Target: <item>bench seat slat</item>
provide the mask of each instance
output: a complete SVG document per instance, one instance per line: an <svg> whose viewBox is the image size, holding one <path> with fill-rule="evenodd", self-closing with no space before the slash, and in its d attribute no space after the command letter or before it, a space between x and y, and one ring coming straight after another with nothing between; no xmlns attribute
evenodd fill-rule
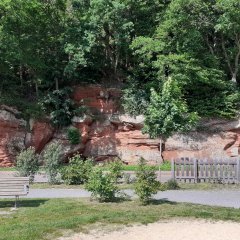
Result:
<svg viewBox="0 0 240 240"><path fill-rule="evenodd" d="M9 193L11 192L4 192L6 193L2 192L4 193L0 193L0 196L23 196L27 195L27 193L21 192L15 192Z"/></svg>
<svg viewBox="0 0 240 240"><path fill-rule="evenodd" d="M25 185L23 184L27 185L30 183L26 182L16 183L10 182L2 182L1 184L0 182L0 186L3 185L1 186L8 185L17 185L15 186L21 185Z"/></svg>
<svg viewBox="0 0 240 240"><path fill-rule="evenodd" d="M18 188L14 188L10 187L12 188L0 188L0 192L4 192L13 191L24 191L25 188L24 187Z"/></svg>

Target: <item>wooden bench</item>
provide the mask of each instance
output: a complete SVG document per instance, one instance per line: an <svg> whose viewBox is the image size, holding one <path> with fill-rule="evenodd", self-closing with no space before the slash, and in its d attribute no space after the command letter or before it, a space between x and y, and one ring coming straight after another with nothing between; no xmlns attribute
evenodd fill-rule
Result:
<svg viewBox="0 0 240 240"><path fill-rule="evenodd" d="M19 200L19 196L26 196L29 192L29 177L7 177L1 178L0 176L0 196L15 196L15 208L17 208L17 201Z"/></svg>

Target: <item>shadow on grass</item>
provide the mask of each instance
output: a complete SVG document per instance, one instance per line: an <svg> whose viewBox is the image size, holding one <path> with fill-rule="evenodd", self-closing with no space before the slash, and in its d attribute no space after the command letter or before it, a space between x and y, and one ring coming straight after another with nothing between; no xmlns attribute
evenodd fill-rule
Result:
<svg viewBox="0 0 240 240"><path fill-rule="evenodd" d="M149 204L152 205L157 205L166 204L175 205L178 203L176 202L170 201L166 198L161 198L163 199L160 199L156 200L158 199L153 199L149 201Z"/></svg>
<svg viewBox="0 0 240 240"><path fill-rule="evenodd" d="M18 207L38 207L48 201L47 199L39 199L33 200L31 199L27 200L29 199L25 199L21 200L21 198L18 202ZM7 199L8 200L0 199L0 209L3 208L10 208L14 207L15 201L15 199L11 200Z"/></svg>

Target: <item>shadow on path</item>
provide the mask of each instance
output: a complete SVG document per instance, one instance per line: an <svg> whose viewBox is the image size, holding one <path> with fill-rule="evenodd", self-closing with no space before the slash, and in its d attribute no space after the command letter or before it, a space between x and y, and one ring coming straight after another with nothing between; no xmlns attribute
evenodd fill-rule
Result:
<svg viewBox="0 0 240 240"><path fill-rule="evenodd" d="M18 202L18 207L38 207L48 201L47 199L37 199L39 200L29 199L30 200L26 199L22 200L20 199ZM2 199L0 201L0 209L3 208L11 208L13 207L15 203L15 199L11 200L7 199L8 200Z"/></svg>

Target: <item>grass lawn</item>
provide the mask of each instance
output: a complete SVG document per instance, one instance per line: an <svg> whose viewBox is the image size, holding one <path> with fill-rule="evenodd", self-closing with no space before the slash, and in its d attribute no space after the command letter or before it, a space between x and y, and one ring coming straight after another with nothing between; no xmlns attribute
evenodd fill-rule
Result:
<svg viewBox="0 0 240 240"><path fill-rule="evenodd" d="M167 161L163 163L162 162L160 169L163 171L171 171L171 162ZM137 167L139 166L135 165L123 165L123 169L121 170L126 171L137 171ZM16 171L16 168L12 167L8 167L6 168L0 167L0 172L3 171ZM109 170L109 169L108 165L100 167L103 168L105 170ZM153 168L157 171L159 170L159 166L153 166ZM42 170L43 170L43 168L39 169Z"/></svg>
<svg viewBox="0 0 240 240"><path fill-rule="evenodd" d="M199 205L175 203L160 201L156 201L148 206L142 206L133 201L128 201L116 203L98 203L80 199L52 199L20 200L21 207L16 211L11 212L11 214L3 214L8 211L13 205L13 201L0 199L0 223L0 240L33 240L54 239L61 235L65 230L80 231L85 231L94 224L122 224L127 225L135 223L141 223L145 224L157 221L162 219L177 218L198 218L220 220L230 220L240 222L240 210L236 209L215 207L211 207Z"/></svg>
<svg viewBox="0 0 240 240"><path fill-rule="evenodd" d="M0 172L3 171L14 171L17 170L13 167L3 167L5 168L1 167L0 168Z"/></svg>

